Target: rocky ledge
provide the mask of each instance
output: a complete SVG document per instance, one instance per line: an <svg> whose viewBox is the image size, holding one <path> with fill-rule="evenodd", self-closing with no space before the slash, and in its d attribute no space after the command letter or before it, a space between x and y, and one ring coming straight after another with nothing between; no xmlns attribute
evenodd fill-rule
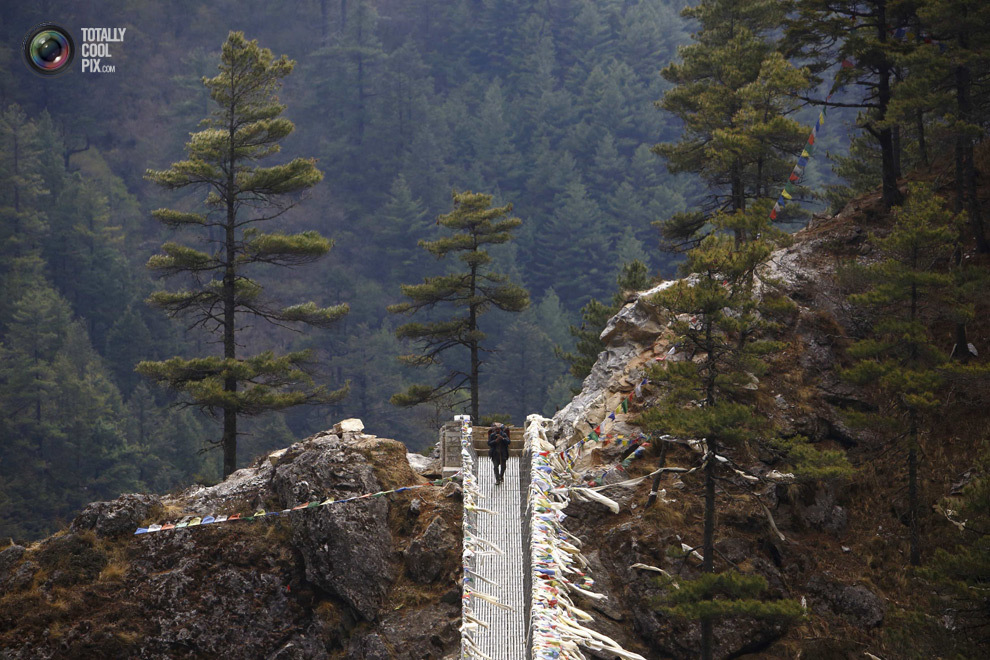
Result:
<svg viewBox="0 0 990 660"><path fill-rule="evenodd" d="M89 505L66 530L28 547L10 545L0 551L0 657L31 659L61 657L367 658L376 660L442 658L455 653L458 648L460 504L455 489L438 489L412 469L402 443L364 434L358 426L346 423L261 459L212 487L196 486L171 496L131 495ZM134 535L138 527L193 518L289 509L307 501L346 498L416 485L427 487L262 518Z"/></svg>

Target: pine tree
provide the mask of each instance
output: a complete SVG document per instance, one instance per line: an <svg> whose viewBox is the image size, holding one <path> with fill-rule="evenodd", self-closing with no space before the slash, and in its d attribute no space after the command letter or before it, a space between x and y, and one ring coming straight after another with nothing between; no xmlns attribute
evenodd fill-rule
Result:
<svg viewBox="0 0 990 660"><path fill-rule="evenodd" d="M951 641L954 648L966 648L966 657L978 657L990 642L990 610L987 606L986 586L990 578L990 448L984 443L979 450L972 479L958 496L949 498L939 506L944 515L957 526L958 534L949 548L939 548L920 574L932 585L935 595L932 606L952 617Z"/></svg>
<svg viewBox="0 0 990 660"><path fill-rule="evenodd" d="M537 284L544 286L553 285L569 308L574 309L584 304L594 296L603 294L608 290L603 286L609 263L607 256L611 242L605 230L605 218L598 205L589 195L586 187L577 179L567 184L563 192L555 197L552 217L541 231L540 249L535 256L536 263L532 267L538 277Z"/></svg>
<svg viewBox="0 0 990 660"><path fill-rule="evenodd" d="M974 151L974 146L985 134L985 122L981 120L989 106L985 97L986 78L990 73L990 5L964 0L923 0L917 10L924 29L930 29L940 40L938 44L922 44L917 47L926 66L920 66L917 59L913 62L916 68L931 69L942 74L940 84L928 88L936 92L941 91L951 99L950 103L941 107L943 117L953 137L955 168L955 211L966 210L970 229L980 253L990 253L990 239L987 235L977 189L977 175Z"/></svg>
<svg viewBox="0 0 990 660"><path fill-rule="evenodd" d="M686 276L654 295L650 301L669 314L679 349L692 358L660 362L647 370L648 377L663 388L660 401L640 415L640 425L652 433L667 433L678 437L701 439L704 443L702 466L704 477L704 520L701 577L686 583L661 608L674 615L701 620L701 658L713 658L713 625L720 618L742 616L788 621L800 615L800 605L793 600L762 601L757 598L767 585L760 577L715 572L715 543L717 532L716 480L724 488L750 493L748 482L734 483L732 474L722 464L733 464L732 456L774 434L767 417L755 409L753 392L759 377L767 371L765 356L780 351L783 345L771 337L780 324L776 320L790 305L769 286L757 292L754 272L769 256L776 242L763 205L757 205L747 213L720 214L715 217L714 230L689 251L681 272ZM741 231L757 238L741 243L734 238ZM845 457L822 456L841 466ZM802 442L801 451L809 450Z"/></svg>
<svg viewBox="0 0 990 660"><path fill-rule="evenodd" d="M752 201L778 194L776 187L784 181L808 131L787 116L798 108L794 94L808 86L808 71L796 69L784 60L771 36L785 16L784 4L751 0L705 0L698 5L684 9L683 16L699 21L701 29L693 35L695 42L678 50L682 62L669 64L661 74L674 85L656 105L682 119L685 129L679 142L657 144L653 151L664 157L671 172L694 172L706 183L705 200L699 213L675 215L659 225L670 245L696 239L709 218L717 211L745 211Z"/></svg>
<svg viewBox="0 0 990 660"><path fill-rule="evenodd" d="M503 338L494 351L485 386L491 397L494 409L510 413L512 419L522 420L533 411L544 411L558 401L548 401L557 379L566 378L567 365L555 355L555 347L569 343L568 316L554 290L549 288L539 302L518 315L517 319L502 333Z"/></svg>
<svg viewBox="0 0 990 660"><path fill-rule="evenodd" d="M4 441L4 459L0 464L0 496L8 501L8 507L0 515L0 535L33 538L50 533L57 519L66 517L92 498L108 499L143 486L130 466L136 464L133 448L123 435L121 398L90 343L84 327L73 317L67 301L42 280L23 293L6 322L0 357L0 435Z"/></svg>
<svg viewBox="0 0 990 660"><path fill-rule="evenodd" d="M203 81L217 107L187 144L188 159L173 164L169 170L147 172L147 178L169 190L206 189L205 214L160 208L152 215L168 228L196 230L207 244L220 243L212 253L174 242L164 243L161 253L150 258L148 267L163 276L183 276L191 285L185 289L154 292L148 301L171 314L191 317L193 326L220 335L224 355L139 363L137 371L187 396L190 404L223 416L222 450L224 476L237 469L237 419L306 403L327 403L344 397L347 388L332 391L314 385L305 368L310 354L304 350L277 356L270 350L246 358L237 356L239 320L252 316L280 326L298 323L327 328L348 312L346 304L322 308L311 302L282 307L264 299L261 285L246 273L257 264L289 267L313 262L328 253L333 243L313 230L291 235L281 232L261 232L255 224L274 220L294 205L290 196L313 186L323 178L312 159L298 158L284 164L261 168L256 161L279 152L281 141L293 131L293 123L280 116L285 108L275 94L295 64L284 56L278 59L239 32L231 32L222 48L219 75Z"/></svg>
<svg viewBox="0 0 990 660"><path fill-rule="evenodd" d="M26 291L37 284L41 277L44 264L40 255L42 243L49 231L45 208L51 194L44 184L38 129L19 106L11 105L0 114L0 205L0 309L0 318L9 318L13 304Z"/></svg>
<svg viewBox="0 0 990 660"><path fill-rule="evenodd" d="M926 188L913 186L905 206L896 211L894 226L886 237L872 237L882 259L861 269L870 287L869 291L850 296L851 303L878 313L868 336L850 346L849 353L856 363L842 373L849 381L866 387L877 406L877 413L848 413L852 422L875 428L890 442L907 450L908 488L909 560L912 565L919 565L921 560L920 517L922 510L918 476L920 440L934 420L932 416L942 403L939 392L944 380L943 366L948 358L933 336L929 325L952 307L963 312L953 293L953 275L948 271L957 232L939 199Z"/></svg>
<svg viewBox="0 0 990 660"><path fill-rule="evenodd" d="M380 228L375 246L389 266L394 281L402 281L422 273L429 268L428 257L414 247L420 239L424 238L433 224L427 217L427 213L421 201L414 196L404 176L400 174L393 182L385 203L381 210L377 223ZM370 264L376 270L381 268L381 263Z"/></svg>
<svg viewBox="0 0 990 660"><path fill-rule="evenodd" d="M520 312L530 304L527 291L489 268L493 260L484 246L505 244L513 239L512 231L523 223L519 218L506 217L512 210L511 205L492 207L492 196L480 193L454 192L452 212L438 217L438 224L456 232L434 241L420 241L420 245L439 260L454 253L466 269L428 278L420 284L405 284L400 288L409 301L390 306L387 311L397 314L413 314L422 310L431 310L439 305L451 305L462 313L445 320L406 323L396 330L397 337L419 342L423 352L401 357L406 364L425 367L441 364L441 359L450 349L461 347L469 352L467 368L454 363L436 385L418 384L392 396L394 405L409 406L439 400L468 386L470 393L470 410L472 419L479 420L479 391L482 345L487 335L480 329L480 317L493 307L505 311Z"/></svg>
<svg viewBox="0 0 990 660"><path fill-rule="evenodd" d="M903 200L896 182L902 171L901 160L897 142L897 129L888 116L897 76L896 58L900 45L894 40L893 29L910 18L910 3L898 3L887 0L796 0L796 13L786 21L786 36L789 55L812 61L810 67L820 73L844 61L848 64L838 79L841 83L865 90L864 96L849 103L832 102L831 105L862 108L859 124L879 145L881 184L884 205L889 209Z"/></svg>

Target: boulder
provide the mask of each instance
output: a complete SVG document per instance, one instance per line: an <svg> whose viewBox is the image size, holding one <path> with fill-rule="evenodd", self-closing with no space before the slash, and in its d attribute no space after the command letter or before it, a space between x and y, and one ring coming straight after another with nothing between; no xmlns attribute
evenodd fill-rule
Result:
<svg viewBox="0 0 990 660"><path fill-rule="evenodd" d="M393 579L389 558L392 540L388 525L388 501L383 498L370 498L345 504L329 506L291 516L292 542L303 558L307 580L348 603L364 620L375 620ZM286 507L302 501L330 496L339 499L381 491L372 466L361 452L331 435L311 442L289 463L281 464L273 477L275 491ZM304 483L306 492L300 492L299 485Z"/></svg>
<svg viewBox="0 0 990 660"><path fill-rule="evenodd" d="M813 529L821 529L829 532L837 536L845 531L848 521L846 509L836 503L834 490L826 486L815 491L813 504L805 506L798 506L796 513L806 527Z"/></svg>
<svg viewBox="0 0 990 660"><path fill-rule="evenodd" d="M11 582L15 580L17 573L16 569L25 551L25 547L15 544L13 544L0 551L0 592L12 591L16 589L10 586Z"/></svg>
<svg viewBox="0 0 990 660"><path fill-rule="evenodd" d="M858 627L866 629L876 627L882 623L885 615L886 606L881 598L862 585L845 585L833 579L826 573L812 576L805 586L809 594L812 608L824 608L845 618Z"/></svg>
<svg viewBox="0 0 990 660"><path fill-rule="evenodd" d="M453 567L455 558L451 556L451 550L459 547L459 539L452 534L442 519L438 515L430 522L425 531L410 544L409 548L404 551L406 570L412 580L424 584L434 582L445 572L449 572Z"/></svg>
<svg viewBox="0 0 990 660"><path fill-rule="evenodd" d="M406 456L410 466L417 473L422 474L435 472L437 468L436 461L420 454L412 453L407 453Z"/></svg>
<svg viewBox="0 0 990 660"><path fill-rule="evenodd" d="M599 337L607 345L611 345L615 340L630 341L639 341L652 340L664 330L666 324L661 318L658 309L647 302L651 296L672 285L675 281L668 281L646 291L636 293L633 301L623 306L616 315L611 318Z"/></svg>
<svg viewBox="0 0 990 660"><path fill-rule="evenodd" d="M73 521L69 530L76 532L92 529L101 538L133 533L151 514L153 510L160 502L157 496L145 494L128 494L111 501L90 503Z"/></svg>
<svg viewBox="0 0 990 660"><path fill-rule="evenodd" d="M332 427L335 434L340 435L347 433L362 433L365 427L361 419L355 418L348 418L337 423Z"/></svg>
<svg viewBox="0 0 990 660"><path fill-rule="evenodd" d="M453 650L459 647L460 606L441 604L426 609L402 610L390 613L381 620L378 631L353 642L350 658L381 658L385 660L425 660L446 657ZM384 649L387 655L380 655ZM355 653L359 648L361 653Z"/></svg>

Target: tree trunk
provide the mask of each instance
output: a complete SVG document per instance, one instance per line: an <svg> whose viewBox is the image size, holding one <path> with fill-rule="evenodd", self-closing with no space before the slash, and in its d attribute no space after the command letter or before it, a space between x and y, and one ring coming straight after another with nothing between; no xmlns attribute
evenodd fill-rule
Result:
<svg viewBox="0 0 990 660"><path fill-rule="evenodd" d="M963 321L957 321L955 331L955 344L950 358L966 363L970 360L972 356L969 350L969 346L966 323ZM957 243L953 255L953 261L956 269L961 268L962 260L962 246ZM957 208L957 212L961 209Z"/></svg>
<svg viewBox="0 0 990 660"><path fill-rule="evenodd" d="M731 183L732 211L745 211L746 204L745 191L741 173L739 167L735 165L731 177ZM734 231L735 246L738 248L747 238L743 230L737 227Z"/></svg>
<svg viewBox="0 0 990 660"><path fill-rule="evenodd" d="M909 472L909 506L910 528L910 565L917 566L921 565L920 548L919 511L917 475L917 463L918 433L916 417L912 411L910 424L908 462Z"/></svg>
<svg viewBox="0 0 990 660"><path fill-rule="evenodd" d="M479 377L480 365L478 340L473 338L470 342L470 361L471 414L473 424L480 424L479 409ZM469 331L473 336L477 329L477 305L472 302L469 306ZM470 290L471 299L475 299L476 291L477 265L471 265Z"/></svg>
<svg viewBox="0 0 990 660"><path fill-rule="evenodd" d="M663 474L660 470L665 467L665 462L668 445L665 441L662 445L660 457L657 468L658 472L654 476L650 493L644 509L650 509L654 504L657 498L657 494Z"/></svg>
<svg viewBox="0 0 990 660"><path fill-rule="evenodd" d="M909 561L912 566L920 566L920 536L918 524L917 460L918 438L918 431L917 412L912 407L909 411L908 465L909 473L908 496L909 500L910 554ZM915 323L918 313L918 296L917 283L911 283L910 310L910 322ZM919 357L918 345L916 341L911 345L910 359L911 367L916 368ZM916 248L912 256L912 268L918 268L919 255Z"/></svg>
<svg viewBox="0 0 990 660"><path fill-rule="evenodd" d="M704 513L703 560L702 571L706 573L714 573L714 539L715 517L715 473L717 461L714 457L717 448L717 444L714 438L708 438L708 445L709 453L705 467L705 494ZM703 617L701 621L701 654L702 660L713 660L713 620Z"/></svg>
<svg viewBox="0 0 990 660"><path fill-rule="evenodd" d="M714 538L716 509L715 474L718 462L715 458L717 450L717 438L711 437L706 439L708 447L705 468L705 491L702 572L707 573L714 573ZM716 373L714 358L714 340L712 332L712 322L709 318L706 322L706 366L707 376L705 405L710 407L715 405L716 401L715 393ZM701 618L701 652L702 660L713 660L713 621L708 618Z"/></svg>
<svg viewBox="0 0 990 660"><path fill-rule="evenodd" d="M924 121L924 111L919 108L916 113L916 118L918 137L919 156L922 164L925 168L929 166L929 160L926 143L926 131Z"/></svg>
<svg viewBox="0 0 990 660"><path fill-rule="evenodd" d="M959 119L964 125L956 136L956 177L957 199L964 199L969 221L976 243L978 252L985 254L990 252L990 245L984 229L977 191L973 141L964 131L972 124L972 102L971 98L972 76L968 67L958 66L955 71L957 106Z"/></svg>
<svg viewBox="0 0 990 660"><path fill-rule="evenodd" d="M894 206L900 204L903 200L897 185L897 180L900 174L900 165L895 148L893 130L888 127L875 132L881 148L882 164L882 195L885 208L889 209ZM883 60L878 66L878 89L876 117L878 122L882 123L885 119L891 98L890 80L891 76L891 67L885 55ZM881 43L887 42L887 24L884 3L880 2L877 8L877 22L878 38Z"/></svg>
<svg viewBox="0 0 990 660"><path fill-rule="evenodd" d="M230 154L228 164L226 195L227 217L225 225L225 268L223 282L223 334L224 356L228 361L236 359L235 323L236 307L236 272L235 268L236 250L236 235L235 231L236 213L234 194L234 127L232 122L229 129L229 140ZM223 452L223 476L226 477L236 470L237 418L237 410L231 403L223 406L223 431L221 443ZM237 392L237 379L231 375L224 379L224 391L230 393ZM231 107L231 123L234 114Z"/></svg>

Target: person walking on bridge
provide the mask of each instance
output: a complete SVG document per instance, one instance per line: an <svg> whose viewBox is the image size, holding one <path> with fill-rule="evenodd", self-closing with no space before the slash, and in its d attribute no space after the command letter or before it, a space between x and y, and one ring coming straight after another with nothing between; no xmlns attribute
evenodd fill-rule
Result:
<svg viewBox="0 0 990 660"><path fill-rule="evenodd" d="M501 422L495 422L489 430L487 443L489 447L489 455L492 460L496 480L496 484L501 484L503 481L506 464L509 454L509 447L510 441L508 429Z"/></svg>

